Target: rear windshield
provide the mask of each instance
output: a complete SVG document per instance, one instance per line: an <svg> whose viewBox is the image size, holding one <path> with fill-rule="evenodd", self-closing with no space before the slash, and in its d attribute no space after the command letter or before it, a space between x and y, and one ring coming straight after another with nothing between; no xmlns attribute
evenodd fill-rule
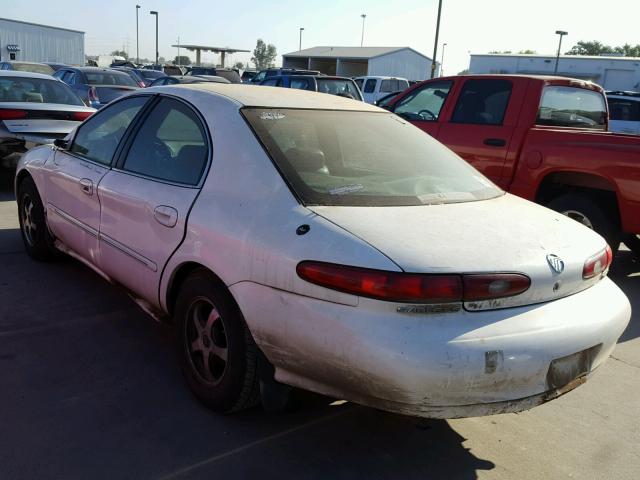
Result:
<svg viewBox="0 0 640 480"><path fill-rule="evenodd" d="M387 112L375 112L244 108L243 114L292 189L306 205L378 206L419 205L466 202L487 199L502 195L502 191L450 150L405 120Z"/></svg>
<svg viewBox="0 0 640 480"><path fill-rule="evenodd" d="M224 78L228 80L232 83L242 83L240 75L236 72L232 70L226 70L218 69L213 75Z"/></svg>
<svg viewBox="0 0 640 480"><path fill-rule="evenodd" d="M12 63L12 69L16 71L20 71L45 74L51 75L55 70L50 66L45 64L20 63Z"/></svg>
<svg viewBox="0 0 640 480"><path fill-rule="evenodd" d="M611 120L627 121L640 122L640 98L635 99L637 100L622 98L614 98L608 97L609 115Z"/></svg>
<svg viewBox="0 0 640 480"><path fill-rule="evenodd" d="M126 73L114 72L85 72L85 75L89 84L99 86L126 86L137 87L137 85L133 79Z"/></svg>
<svg viewBox="0 0 640 480"><path fill-rule="evenodd" d="M581 88L560 86L548 86L544 88L536 124L538 125L572 127L586 128L604 130L606 126L607 111L604 96L598 92Z"/></svg>
<svg viewBox="0 0 640 480"><path fill-rule="evenodd" d="M358 100L362 100L361 95L355 83L349 79L316 78L318 92L339 95L351 98Z"/></svg>
<svg viewBox="0 0 640 480"><path fill-rule="evenodd" d="M0 80L0 102L21 102L48 103L72 105L84 105L80 98L64 83L54 79L48 80L48 79L13 77L2 77Z"/></svg>
<svg viewBox="0 0 640 480"><path fill-rule="evenodd" d="M409 85L407 80L399 79L385 79L381 81L380 92L385 93L389 93L393 92L400 91L407 89Z"/></svg>

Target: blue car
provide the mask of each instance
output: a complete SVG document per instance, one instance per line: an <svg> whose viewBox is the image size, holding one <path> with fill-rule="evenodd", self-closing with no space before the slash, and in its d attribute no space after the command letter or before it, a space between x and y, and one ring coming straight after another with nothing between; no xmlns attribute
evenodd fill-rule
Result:
<svg viewBox="0 0 640 480"><path fill-rule="evenodd" d="M123 95L139 88L138 85L128 73L109 68L89 67L65 67L55 72L53 76L61 80L72 88L88 106L99 109L113 100Z"/></svg>
<svg viewBox="0 0 640 480"><path fill-rule="evenodd" d="M260 85L299 89L313 91L341 96L356 100L363 101L362 94L356 83L351 78L333 76L317 75L278 75L267 78L260 83Z"/></svg>

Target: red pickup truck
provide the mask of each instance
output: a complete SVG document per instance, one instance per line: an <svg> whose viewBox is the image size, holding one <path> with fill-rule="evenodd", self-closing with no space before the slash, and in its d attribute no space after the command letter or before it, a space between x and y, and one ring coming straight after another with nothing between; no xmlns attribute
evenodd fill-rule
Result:
<svg viewBox="0 0 640 480"><path fill-rule="evenodd" d="M589 82L557 77L508 75L470 75L438 78L422 82L401 93L385 107L414 124L446 145L505 190L563 213L598 231L614 249L623 241L640 256L640 180L640 137L608 132L608 110L603 88Z"/></svg>

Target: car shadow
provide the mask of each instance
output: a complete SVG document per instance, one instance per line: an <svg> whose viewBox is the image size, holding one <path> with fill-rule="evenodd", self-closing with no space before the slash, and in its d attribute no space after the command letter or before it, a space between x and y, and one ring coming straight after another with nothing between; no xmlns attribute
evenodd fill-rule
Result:
<svg viewBox="0 0 640 480"><path fill-rule="evenodd" d="M625 292L631 304L632 310L632 316L629 325L618 342L625 342L640 337L640 258L632 252L628 250L619 250L616 255L609 274L610 278Z"/></svg>

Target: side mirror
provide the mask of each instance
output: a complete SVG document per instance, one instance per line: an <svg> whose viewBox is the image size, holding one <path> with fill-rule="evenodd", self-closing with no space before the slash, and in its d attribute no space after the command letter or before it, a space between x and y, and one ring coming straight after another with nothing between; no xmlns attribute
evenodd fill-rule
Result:
<svg viewBox="0 0 640 480"><path fill-rule="evenodd" d="M56 146L58 148L63 149L65 150L69 148L69 144L68 140L61 138L59 138L54 140L54 146Z"/></svg>

